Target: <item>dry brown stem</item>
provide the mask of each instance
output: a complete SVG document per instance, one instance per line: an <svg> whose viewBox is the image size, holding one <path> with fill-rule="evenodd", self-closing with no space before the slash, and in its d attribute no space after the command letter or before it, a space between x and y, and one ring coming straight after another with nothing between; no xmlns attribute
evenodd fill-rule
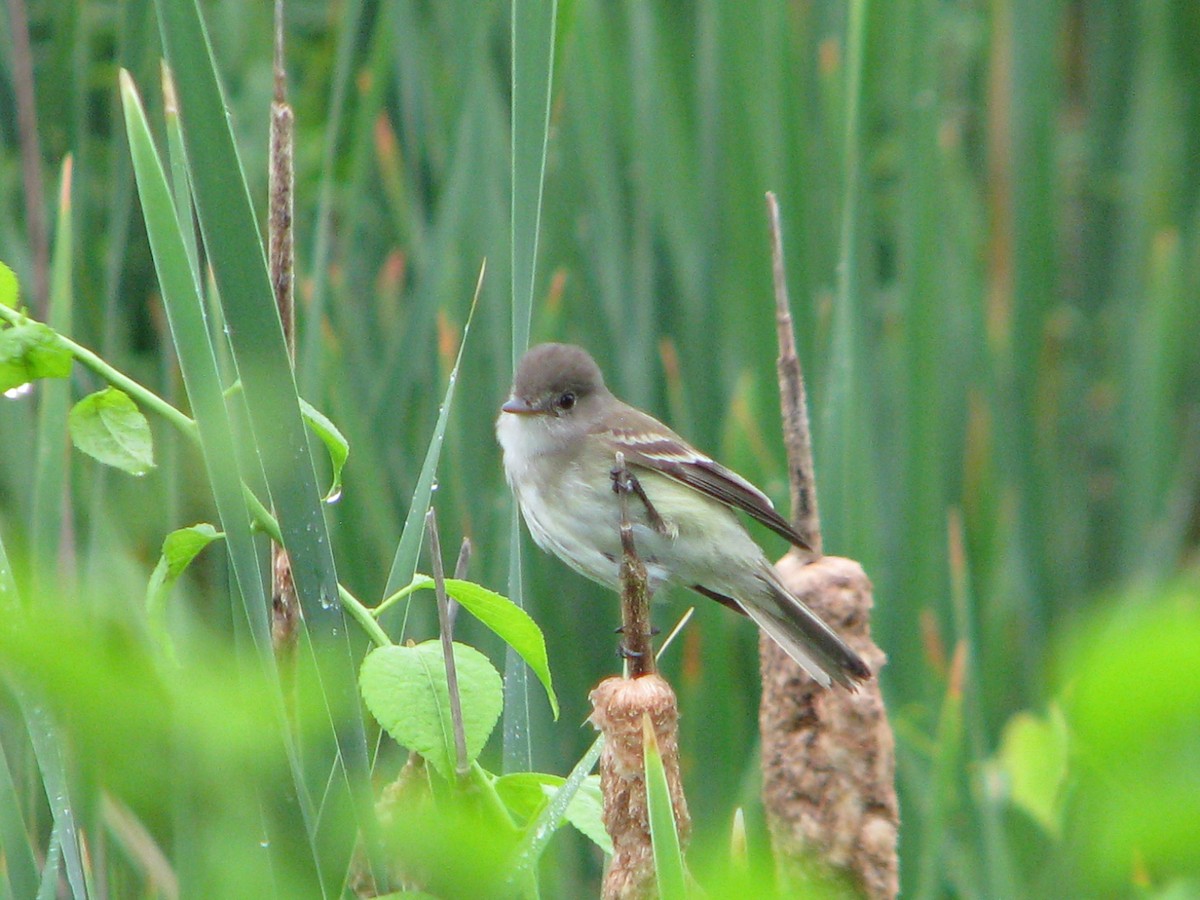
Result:
<svg viewBox="0 0 1200 900"><path fill-rule="evenodd" d="M649 826L644 763L643 715L648 716L662 755L681 845L685 848L692 828L680 777L678 737L678 705L671 686L656 673L637 678L612 677L602 682L589 694L594 708L590 720L606 737L599 765L604 806L603 820L615 850L601 890L604 900L631 900L657 896L656 872Z"/></svg>
<svg viewBox="0 0 1200 900"><path fill-rule="evenodd" d="M9 43L12 85L15 96L17 127L20 148L26 218L26 231L32 255L33 271L33 301L29 304L40 320L47 320L49 308L49 237L44 205L44 190L42 176L42 154L38 127L33 58L25 3L20 0L7 0L11 35Z"/></svg>
<svg viewBox="0 0 1200 900"><path fill-rule="evenodd" d="M419 865L415 865L411 854L400 853L406 828L437 816L430 789L425 760L419 754L411 753L394 781L383 788L375 805L375 810L381 832L395 841L388 873L392 887L402 886L406 889L419 890L430 881L430 873ZM355 897L372 898L379 896L379 887L376 883L365 855L360 849L353 862L349 880L349 886Z"/></svg>
<svg viewBox="0 0 1200 900"><path fill-rule="evenodd" d="M620 536L622 555L620 571L622 626L621 652L626 661L628 677L635 678L654 673L656 668L649 608L649 589L646 569L636 550L628 507L631 494L643 504L651 521L661 521L637 479L627 468L623 453L617 451L616 463L612 471L613 487L618 496L620 507Z"/></svg>
<svg viewBox="0 0 1200 900"><path fill-rule="evenodd" d="M296 645L300 620L300 609L293 579L290 560L286 552L281 546L272 544L272 584L271 627L272 643L277 657L282 661L291 659Z"/></svg>
<svg viewBox="0 0 1200 900"><path fill-rule="evenodd" d="M293 154L293 112L285 97L286 80L283 65L283 40L282 4L277 2L275 10L275 95L271 105L270 134L268 258L271 281L290 359L294 362L295 328L293 285L294 265L293 199L294 193ZM290 659L294 653L301 613L291 573L291 562L284 547L272 543L272 591L271 624L273 646L279 659Z"/></svg>
<svg viewBox="0 0 1200 900"><path fill-rule="evenodd" d="M435 509L431 507L426 517L430 559L437 599L439 626L439 633L447 679L447 685L456 754L456 774L461 779L465 777L469 770L465 738L465 730L453 650L452 631L450 616L450 602L446 592L440 542Z"/></svg>
<svg viewBox="0 0 1200 900"><path fill-rule="evenodd" d="M269 193L269 267L277 305L289 353L294 362L295 344L294 291L293 172L293 111L282 95L282 71L277 78L278 93L271 106Z"/></svg>
<svg viewBox="0 0 1200 900"><path fill-rule="evenodd" d="M772 243L772 255L778 348L777 373L780 389L783 434L788 461L792 516L794 525L817 557L823 554L807 406L806 389L800 361L795 346L793 323L786 283L778 205L774 193L768 192L766 196Z"/></svg>

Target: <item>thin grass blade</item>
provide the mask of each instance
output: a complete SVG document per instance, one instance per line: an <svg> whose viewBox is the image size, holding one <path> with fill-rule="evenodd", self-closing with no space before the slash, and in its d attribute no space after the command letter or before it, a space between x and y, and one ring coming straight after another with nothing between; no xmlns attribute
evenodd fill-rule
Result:
<svg viewBox="0 0 1200 900"><path fill-rule="evenodd" d="M69 468L69 444L65 437L70 395L70 381L63 379L45 379L37 386L40 392L33 494L33 572L35 597L54 582L54 575L58 570L59 545L63 526L64 496ZM62 166L57 220L51 269L49 324L62 334L71 334L74 303L71 276L73 257L71 217L71 187L72 159L69 155Z"/></svg>
<svg viewBox="0 0 1200 900"><path fill-rule="evenodd" d="M267 621L263 575L252 532L250 515L244 500L232 428L216 360L203 313L203 305L165 177L132 80L124 71L122 81L126 126L144 216L163 299L189 399L195 418L208 478L226 538L237 591L242 601L245 619L262 669L272 684L278 686ZM302 814L311 840L315 837L316 817L295 746L290 744L281 692L276 691L275 713L285 741Z"/></svg>
<svg viewBox="0 0 1200 900"><path fill-rule="evenodd" d="M22 806L3 745L0 745L0 851L4 855L9 894L14 897L36 897L39 879L37 867L29 837L30 833L21 813Z"/></svg>
<svg viewBox="0 0 1200 900"><path fill-rule="evenodd" d="M456 388L458 375L471 325L474 317L486 269L486 261L480 270L473 299L463 331L455 363L451 371L432 437L428 446L383 595L384 599L412 582L421 548L424 518L429 508L436 480L437 471ZM385 631L389 616L385 614Z"/></svg>
<svg viewBox="0 0 1200 900"><path fill-rule="evenodd" d="M307 323L297 323L303 327L298 343L299 348L297 374L304 396L317 397L320 373L321 332L328 295L328 270L330 257L335 171L339 162L337 153L345 101L353 86L353 65L356 47L362 28L363 0L351 0L337 13L342 24L338 37L334 68L330 82L330 94L324 126L325 134L321 177L315 216L314 241L311 253L312 294Z"/></svg>
<svg viewBox="0 0 1200 900"><path fill-rule="evenodd" d="M41 383L42 396L38 419L38 434L34 492L34 590L39 595L53 585L63 520L66 474L69 466L65 436L70 386L68 381L48 378ZM24 690L14 689L24 716L61 847L66 876L73 897L87 897L86 879L77 823L63 752L63 742L48 711ZM72 238L70 204L71 157L64 162L51 275L49 322L60 331L70 332L73 302L71 284ZM15 598L15 585L9 589Z"/></svg>
<svg viewBox="0 0 1200 900"><path fill-rule="evenodd" d="M597 737L593 743L572 769L566 780L559 788L534 821L528 823L514 858L512 884L519 884L530 872L535 872L539 861L554 834L566 815L567 809L587 777L592 773L603 750L604 740L602 735Z"/></svg>
<svg viewBox="0 0 1200 900"><path fill-rule="evenodd" d="M683 900L686 896L686 879L681 848L672 800L662 757L653 728L647 715L643 712L644 758L649 825L653 847L659 894L663 900Z"/></svg>
<svg viewBox="0 0 1200 900"><path fill-rule="evenodd" d="M557 0L515 0L512 9L512 229L513 367L528 346L535 282L553 71L554 32Z"/></svg>
<svg viewBox="0 0 1200 900"><path fill-rule="evenodd" d="M204 243L215 278L261 464L292 565L292 571L320 687L329 708L345 721L329 721L330 736L339 749L331 763L346 774L335 776L321 808L350 806L366 836L369 856L375 862L375 824L364 723L359 709L354 656L339 597L337 576L314 463L301 413L293 372L269 278L263 244L235 144L205 25L197 3L156 1L164 48L176 82L186 156ZM326 892L338 892L353 850L354 838L333 824L320 843L331 854L322 868L322 883ZM380 864L372 864L381 884L387 880ZM323 816L321 821L333 823L337 816Z"/></svg>
<svg viewBox="0 0 1200 900"><path fill-rule="evenodd" d="M858 350L859 300L863 287L861 247L864 223L862 212L862 102L867 0L851 0L846 29L846 74L843 136L844 178L841 201L837 295L833 315L827 396L823 412L823 439L817 443L817 470L821 475L821 490L826 511L826 546L834 552L847 546L856 529L855 523L863 518L861 477L864 472L861 434L861 374Z"/></svg>
<svg viewBox="0 0 1200 900"><path fill-rule="evenodd" d="M169 69L164 62L161 67L161 77L164 100L164 116L166 124L172 194L179 220L180 229L194 278L198 286L202 284L199 266L199 251L196 238L194 214L191 191L188 180L185 154L173 79Z"/></svg>
<svg viewBox="0 0 1200 900"><path fill-rule="evenodd" d="M30 832L21 813L22 805L14 783L4 748L0 743L0 851L3 855L10 892L13 897L31 897L37 894L39 878L33 847L30 842ZM0 535L0 616L17 614L19 601L16 584L3 541Z"/></svg>
<svg viewBox="0 0 1200 900"><path fill-rule="evenodd" d="M55 900L59 896L58 887L63 855L59 827L57 823L52 827L48 850L42 871L39 888L36 896L38 900Z"/></svg>
<svg viewBox="0 0 1200 900"><path fill-rule="evenodd" d="M54 822L52 846L56 840L60 847L67 880L73 898L81 900L88 897L87 880L78 824L62 751L64 742L47 710L26 692L18 689L16 693L24 716Z"/></svg>
<svg viewBox="0 0 1200 900"><path fill-rule="evenodd" d="M533 304L553 76L556 0L514 0L512 7L512 180L511 185L512 305L512 359L513 369L528 346ZM532 769L532 742L527 673L522 659L511 649L506 653L505 672L506 697L503 730L504 772ZM524 607L523 580L520 569L520 532L515 512L511 531L509 597L519 606Z"/></svg>

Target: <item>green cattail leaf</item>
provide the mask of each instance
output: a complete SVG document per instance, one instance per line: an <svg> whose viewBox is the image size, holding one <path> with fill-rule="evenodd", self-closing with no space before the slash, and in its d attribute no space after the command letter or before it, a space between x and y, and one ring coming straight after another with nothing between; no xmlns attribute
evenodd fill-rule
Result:
<svg viewBox="0 0 1200 900"><path fill-rule="evenodd" d="M683 900L686 896L686 880L679 837L669 788L661 754L649 717L643 713L644 757L649 823L653 846L659 893L662 900Z"/></svg>

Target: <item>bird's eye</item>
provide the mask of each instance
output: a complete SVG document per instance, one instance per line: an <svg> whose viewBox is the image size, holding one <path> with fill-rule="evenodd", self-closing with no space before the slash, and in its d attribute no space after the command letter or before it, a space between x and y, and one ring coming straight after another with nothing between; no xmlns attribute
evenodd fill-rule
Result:
<svg viewBox="0 0 1200 900"><path fill-rule="evenodd" d="M577 398L575 393L571 391L566 391L558 397L556 405L563 411L567 411L573 408L576 402Z"/></svg>

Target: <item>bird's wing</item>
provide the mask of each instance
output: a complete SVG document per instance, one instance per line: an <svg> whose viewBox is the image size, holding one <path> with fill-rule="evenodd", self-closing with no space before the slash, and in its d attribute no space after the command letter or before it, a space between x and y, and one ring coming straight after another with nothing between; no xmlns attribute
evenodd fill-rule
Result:
<svg viewBox="0 0 1200 900"><path fill-rule="evenodd" d="M741 510L802 549L811 549L805 540L787 520L778 513L767 496L744 478L696 450L676 434L649 416L631 407L626 407L601 429L621 449L630 465L652 469L719 501Z"/></svg>

